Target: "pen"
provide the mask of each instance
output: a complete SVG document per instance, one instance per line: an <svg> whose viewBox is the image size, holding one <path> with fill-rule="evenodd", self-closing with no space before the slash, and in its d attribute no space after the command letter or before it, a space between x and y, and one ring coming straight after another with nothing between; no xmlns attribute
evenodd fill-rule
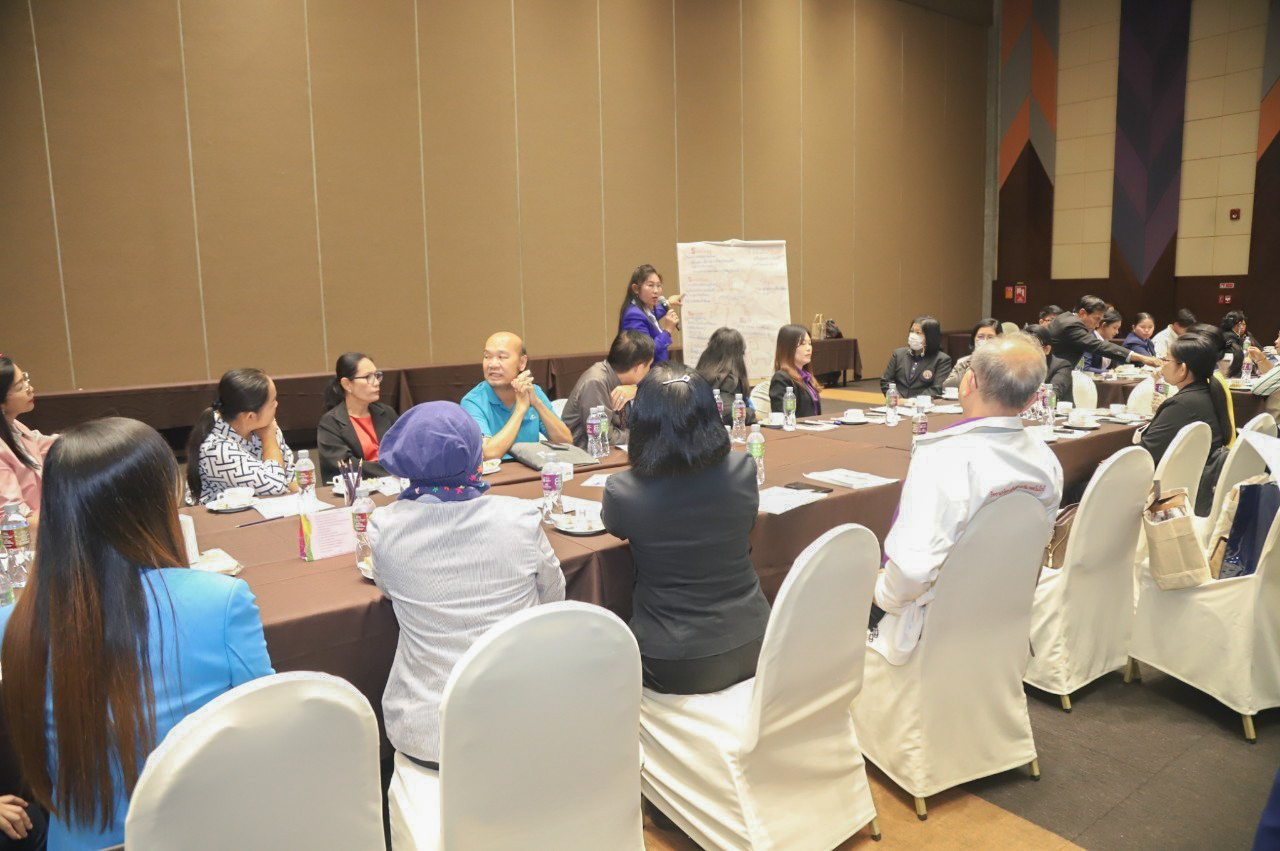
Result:
<svg viewBox="0 0 1280 851"><path fill-rule="evenodd" d="M241 524L239 524L234 528L242 528L257 525L263 523L269 522L273 520L282 519L281 517L272 517Z"/></svg>

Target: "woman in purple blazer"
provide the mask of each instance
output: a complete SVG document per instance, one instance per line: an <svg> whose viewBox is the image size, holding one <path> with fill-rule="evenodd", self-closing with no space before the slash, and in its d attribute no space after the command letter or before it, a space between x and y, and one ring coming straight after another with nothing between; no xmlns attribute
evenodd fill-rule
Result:
<svg viewBox="0 0 1280 851"><path fill-rule="evenodd" d="M645 264L636 268L631 276L625 297L620 310L619 332L629 330L641 331L653 338L655 346L654 363L668 361L673 332L679 328L679 317L674 308L680 305L683 296L677 295L667 299L663 297L663 282L661 276L652 265Z"/></svg>

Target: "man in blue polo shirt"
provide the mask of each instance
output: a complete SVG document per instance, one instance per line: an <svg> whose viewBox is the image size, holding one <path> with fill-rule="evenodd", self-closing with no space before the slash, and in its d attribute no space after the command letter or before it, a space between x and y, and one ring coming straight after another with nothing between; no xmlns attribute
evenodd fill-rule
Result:
<svg viewBox="0 0 1280 851"><path fill-rule="evenodd" d="M550 401L542 389L535 384L527 366L527 353L520 337L507 332L499 332L490 337L485 344L482 366L485 379L463 397L461 405L479 425L483 438L483 457L487 459L511 457L508 450L516 442L536 442L544 435L554 442L571 444L573 439L570 431L552 409Z"/></svg>

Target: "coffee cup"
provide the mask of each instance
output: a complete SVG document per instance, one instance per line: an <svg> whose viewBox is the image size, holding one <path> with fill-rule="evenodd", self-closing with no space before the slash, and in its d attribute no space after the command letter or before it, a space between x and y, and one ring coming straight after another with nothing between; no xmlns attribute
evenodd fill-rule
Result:
<svg viewBox="0 0 1280 851"><path fill-rule="evenodd" d="M927 411L931 409L932 405L932 396L916 396L914 400L914 407L918 410Z"/></svg>
<svg viewBox="0 0 1280 851"><path fill-rule="evenodd" d="M1068 401L1058 401L1056 408L1057 413L1070 417L1074 407L1072 402Z"/></svg>
<svg viewBox="0 0 1280 851"><path fill-rule="evenodd" d="M861 422L866 420L866 412L862 409L847 409L842 416L842 420L848 422Z"/></svg>
<svg viewBox="0 0 1280 851"><path fill-rule="evenodd" d="M773 426L782 426L784 423L784 414L781 412L770 412L769 424Z"/></svg>
<svg viewBox="0 0 1280 851"><path fill-rule="evenodd" d="M1117 416L1126 413L1126 405L1117 403L1112 403L1109 407L1110 412L1113 416Z"/></svg>
<svg viewBox="0 0 1280 851"><path fill-rule="evenodd" d="M252 503L254 498L254 489L251 487L235 487L224 490L220 500L229 507L238 507L248 505Z"/></svg>

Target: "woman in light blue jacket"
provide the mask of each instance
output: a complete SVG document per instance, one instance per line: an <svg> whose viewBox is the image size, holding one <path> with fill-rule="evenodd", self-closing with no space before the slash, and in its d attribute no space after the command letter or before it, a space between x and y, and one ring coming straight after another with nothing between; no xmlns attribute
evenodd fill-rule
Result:
<svg viewBox="0 0 1280 851"><path fill-rule="evenodd" d="M53 849L97 849L122 842L129 797L149 753L183 717L239 684L273 673L255 600L244 580L188 570L177 515L180 481L175 457L159 434L139 421L109 417L75 426L49 451L44 471L40 547L26 590L16 605L0 609L4 711L21 770L37 802L50 810L49 847Z"/></svg>

